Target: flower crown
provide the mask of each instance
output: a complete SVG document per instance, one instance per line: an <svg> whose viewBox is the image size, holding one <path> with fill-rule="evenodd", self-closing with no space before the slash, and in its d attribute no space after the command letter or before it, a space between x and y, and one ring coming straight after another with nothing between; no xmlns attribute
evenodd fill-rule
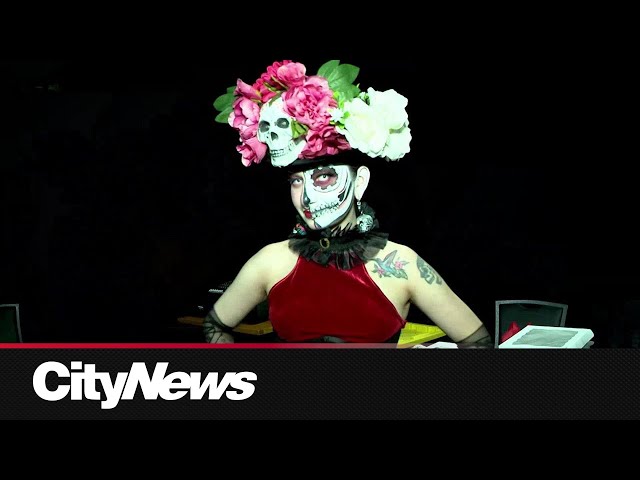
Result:
<svg viewBox="0 0 640 480"><path fill-rule="evenodd" d="M324 64L315 76L307 76L304 64L286 60L272 64L252 86L237 79L237 85L228 88L227 93L215 99L214 106L219 112L215 120L221 123L227 123L239 132L241 144L236 147L245 166L261 162L269 149L272 165L282 167L301 159L312 159L334 155L347 150L356 149L372 158L379 157L392 161L398 160L410 151L411 137L406 109L407 99L393 90L381 92L370 88L364 93L354 82L359 72L358 67L332 60Z"/></svg>

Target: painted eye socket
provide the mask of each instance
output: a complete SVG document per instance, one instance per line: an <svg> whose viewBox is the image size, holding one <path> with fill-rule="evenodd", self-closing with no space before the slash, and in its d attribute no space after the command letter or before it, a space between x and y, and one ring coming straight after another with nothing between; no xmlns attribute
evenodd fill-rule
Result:
<svg viewBox="0 0 640 480"><path fill-rule="evenodd" d="M322 168L312 174L311 178L315 187L326 188L336 184L338 179L338 175L333 168Z"/></svg>

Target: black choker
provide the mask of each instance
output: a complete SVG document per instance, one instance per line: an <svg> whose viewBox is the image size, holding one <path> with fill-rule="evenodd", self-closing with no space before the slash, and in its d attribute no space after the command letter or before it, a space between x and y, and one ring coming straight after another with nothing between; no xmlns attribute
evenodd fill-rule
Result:
<svg viewBox="0 0 640 480"><path fill-rule="evenodd" d="M324 266L332 265L341 270L348 270L375 258L380 250L385 247L388 239L388 233L377 231L378 223L374 211L364 201L361 206L362 214L369 215L372 219L372 228L368 231L362 232L350 225L343 229L339 228L328 228L321 230L313 230L306 228L303 220L298 216L298 222L293 232L289 237L289 248L306 259Z"/></svg>

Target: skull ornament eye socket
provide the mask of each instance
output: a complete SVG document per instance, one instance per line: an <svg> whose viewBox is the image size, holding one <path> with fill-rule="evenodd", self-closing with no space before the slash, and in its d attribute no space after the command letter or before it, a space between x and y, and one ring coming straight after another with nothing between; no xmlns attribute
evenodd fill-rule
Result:
<svg viewBox="0 0 640 480"><path fill-rule="evenodd" d="M259 129L260 133L266 137L270 136L272 141L277 141L279 136L278 132L283 129L288 129L290 126L290 121L286 118L278 118L275 122L277 127L271 130L271 125L266 121L260 121L259 125Z"/></svg>
<svg viewBox="0 0 640 480"><path fill-rule="evenodd" d="M300 153L304 148L306 142L302 136L297 139L293 139L292 119L284 110L282 97L262 107L260 115L258 132L257 136L259 141L268 145L272 164L279 167L286 166L290 164L297 159Z"/></svg>

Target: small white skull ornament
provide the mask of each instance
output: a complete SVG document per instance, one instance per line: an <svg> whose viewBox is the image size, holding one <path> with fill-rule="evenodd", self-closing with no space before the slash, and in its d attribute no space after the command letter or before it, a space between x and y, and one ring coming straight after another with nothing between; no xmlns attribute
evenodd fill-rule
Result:
<svg viewBox="0 0 640 480"><path fill-rule="evenodd" d="M292 118L283 110L283 101L280 96L279 98L263 106L260 113L259 126L257 136L259 141L268 144L272 166L280 167L287 166L296 160L306 144L304 137L293 139Z"/></svg>

